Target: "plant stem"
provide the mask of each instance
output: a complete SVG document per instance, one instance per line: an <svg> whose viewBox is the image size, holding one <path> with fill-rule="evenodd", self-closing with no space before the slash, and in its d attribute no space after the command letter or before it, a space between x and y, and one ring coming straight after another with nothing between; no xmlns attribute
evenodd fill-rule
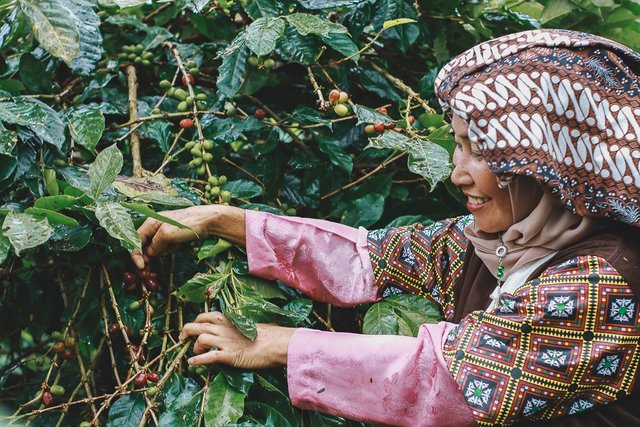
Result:
<svg viewBox="0 0 640 427"><path fill-rule="evenodd" d="M128 87L128 97L129 117L129 121L133 122L137 121L137 80L136 69L134 65L131 64L126 66L126 72ZM141 162L140 144L138 132L137 128L130 131L130 136L131 152L133 164L133 176L140 179L143 175L143 170Z"/></svg>

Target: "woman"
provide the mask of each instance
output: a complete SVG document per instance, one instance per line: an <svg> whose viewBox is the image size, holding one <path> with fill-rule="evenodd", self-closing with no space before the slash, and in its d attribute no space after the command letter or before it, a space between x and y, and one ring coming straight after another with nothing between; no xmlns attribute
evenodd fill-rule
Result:
<svg viewBox="0 0 640 427"><path fill-rule="evenodd" d="M561 30L537 30L506 36L477 45L447 64L436 79L436 91L446 112L450 109L456 142L452 180L464 192L471 215L439 222L426 228L420 225L367 232L323 221L283 217L219 206L196 207L166 214L192 227L201 237L214 234L246 246L251 273L280 280L307 293L315 299L345 306L378 300L392 294L410 292L433 298L442 308L447 322L421 326L418 337L366 336L262 325L254 343L243 337L221 313L205 313L183 328L181 338L197 337L192 364L221 363L248 368L288 365L289 392L294 405L365 421L395 425L498 425L543 420L560 425L607 425L638 424L639 405L634 404L640 358L638 312L640 250L635 239L640 221L639 186L640 92L638 85L639 55L618 44L596 36ZM194 237L190 233L150 219L139 229L147 255L156 256ZM145 256L135 252L133 261L142 268Z"/></svg>

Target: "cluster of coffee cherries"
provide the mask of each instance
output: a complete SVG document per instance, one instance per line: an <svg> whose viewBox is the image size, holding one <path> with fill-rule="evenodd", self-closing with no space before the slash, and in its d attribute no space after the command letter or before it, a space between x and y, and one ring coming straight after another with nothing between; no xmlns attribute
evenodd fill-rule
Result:
<svg viewBox="0 0 640 427"><path fill-rule="evenodd" d="M346 92L340 91L334 88L328 95L329 100L333 106L333 110L337 116L343 117L349 114L349 108L345 103L349 100L349 96Z"/></svg>
<svg viewBox="0 0 640 427"><path fill-rule="evenodd" d="M121 51L118 56L122 61L128 61L146 66L151 65L151 61L153 57L153 52L145 50L143 44L139 44L135 45L127 45L123 46Z"/></svg>
<svg viewBox="0 0 640 427"><path fill-rule="evenodd" d="M281 203L280 208L287 216L293 216L297 215L297 211L295 208L287 206L289 205L285 203Z"/></svg>
<svg viewBox="0 0 640 427"><path fill-rule="evenodd" d="M64 387L60 385L53 385L46 388L41 392L40 399L41 403L45 406L51 406L55 401L57 397L65 396L66 391Z"/></svg>
<svg viewBox="0 0 640 427"><path fill-rule="evenodd" d="M222 185L223 187L227 182L227 178L225 175L217 176L213 175L208 178L203 197L207 200L211 201L219 199L224 205L228 205L232 197L232 195L229 191L220 189Z"/></svg>
<svg viewBox="0 0 640 427"><path fill-rule="evenodd" d="M52 334L52 338L56 341L52 348L59 356L67 360L71 359L75 356L76 344L76 339L72 336L63 337L62 333L55 331Z"/></svg>
<svg viewBox="0 0 640 427"><path fill-rule="evenodd" d="M397 132L402 131L403 127L408 127L404 119L397 122L392 122L386 125L382 123L370 124L366 126L364 130L367 135L373 135L377 133L381 133L388 129L392 129ZM408 116L408 126L412 126L415 121L415 116ZM377 109L377 111L384 114L388 114L388 110L384 107L382 107Z"/></svg>
<svg viewBox="0 0 640 427"><path fill-rule="evenodd" d="M192 159L188 164L188 168L196 170L198 175L201 176L205 175L206 171L206 164L210 163L214 157L212 151L214 147L213 141L208 139L201 140L192 140L185 143L184 149L192 154Z"/></svg>
<svg viewBox="0 0 640 427"><path fill-rule="evenodd" d="M147 387L146 391L147 397L152 397L156 396L157 392L157 387L153 386L147 386L151 383L157 383L160 379L160 374L150 371L148 372L140 372L134 377L133 381L135 385L141 388Z"/></svg>
<svg viewBox="0 0 640 427"><path fill-rule="evenodd" d="M270 58L263 59L259 57L255 56L250 56L247 60L248 64L253 67L268 70L270 70L274 68L276 64L274 59Z"/></svg>
<svg viewBox="0 0 640 427"><path fill-rule="evenodd" d="M151 264L146 262L144 269L139 270L136 272L128 271L124 272L123 277L124 286L126 291L132 293L137 292L143 286L147 291L152 292L157 291L159 285L158 276L158 272L153 270Z"/></svg>

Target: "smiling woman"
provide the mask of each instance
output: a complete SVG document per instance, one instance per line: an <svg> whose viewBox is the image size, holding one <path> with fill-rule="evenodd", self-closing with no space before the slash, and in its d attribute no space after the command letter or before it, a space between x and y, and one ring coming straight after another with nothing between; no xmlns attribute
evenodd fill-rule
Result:
<svg viewBox="0 0 640 427"><path fill-rule="evenodd" d="M545 425L580 426L635 425L640 417L638 366L640 361L637 296L640 292L639 201L640 174L634 159L640 158L638 110L630 111L629 105L640 105L639 75L640 55L620 45L597 36L561 30L534 30L485 42L460 55L442 69L434 85L444 110L452 110L456 145L452 181L463 189L471 215L443 220L427 227L420 224L370 231L318 220L284 217L217 206L164 213L207 234L220 234L237 243L246 242L250 273L287 283L320 301L347 307L404 293L413 293L432 299L443 311L445 322L421 326L417 337L369 336L260 325L255 342L238 333L221 313L206 313L183 329L181 339L196 338L197 354L190 363L224 363L249 369L287 364L290 397L295 405L367 422L406 426L505 425L537 421ZM156 255L187 239L170 226L150 219L139 230L147 252L133 257L142 266L147 255ZM609 70L603 80L602 66Z"/></svg>

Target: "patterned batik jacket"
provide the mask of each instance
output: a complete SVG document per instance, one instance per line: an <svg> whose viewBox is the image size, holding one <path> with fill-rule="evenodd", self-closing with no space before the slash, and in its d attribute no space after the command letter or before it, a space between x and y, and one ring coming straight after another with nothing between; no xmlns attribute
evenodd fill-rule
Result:
<svg viewBox="0 0 640 427"><path fill-rule="evenodd" d="M501 425L533 420L548 420L589 411L584 417L562 418L560 426L580 420L576 425L612 425L603 412L622 420L636 419L640 405L629 405L628 398L637 388L640 333L638 324L639 246L635 229L611 224L603 227L589 239L559 252L545 265L532 274L526 282L512 294L502 294L497 308L486 312L495 280L475 254L463 233L464 228L472 219L471 215L437 222L427 227L419 225L371 231L367 237L376 283L383 297L401 293L411 293L430 298L440 305L447 321L459 324L447 337L443 350L449 369L479 425Z"/></svg>

